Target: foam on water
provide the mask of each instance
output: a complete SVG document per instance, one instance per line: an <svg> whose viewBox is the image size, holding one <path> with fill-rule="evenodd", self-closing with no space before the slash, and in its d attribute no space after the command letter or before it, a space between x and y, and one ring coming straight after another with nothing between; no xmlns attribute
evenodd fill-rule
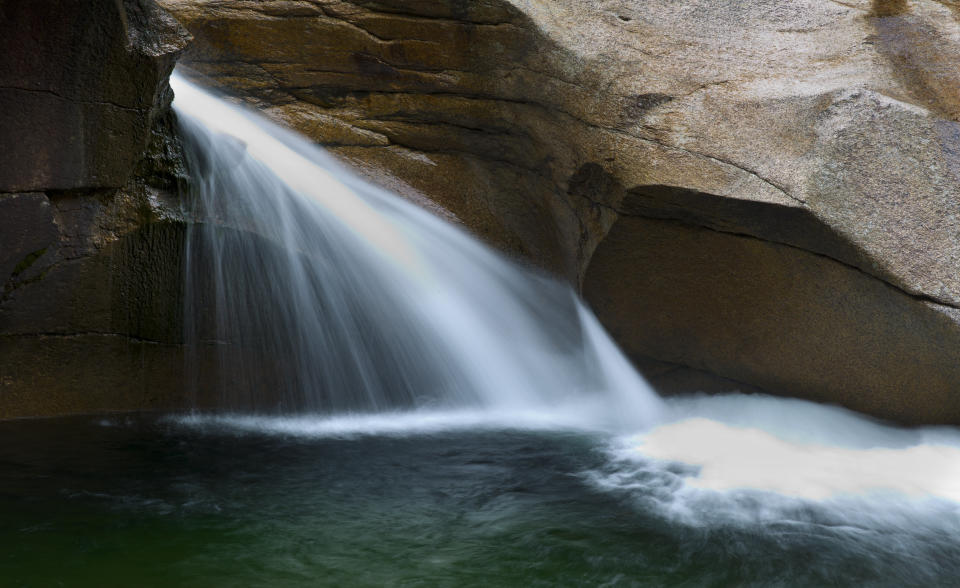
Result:
<svg viewBox="0 0 960 588"><path fill-rule="evenodd" d="M849 448L817 444L804 444L787 441L759 428L742 428L703 418L693 418L662 426L649 433L635 436L633 450L643 457L682 463L698 467L697 475L686 480L691 487L718 490L755 489L772 491L788 496L820 500L836 496L882 492L894 492L913 497L933 496L960 501L960 447L922 444L901 448Z"/></svg>
<svg viewBox="0 0 960 588"><path fill-rule="evenodd" d="M335 438L351 438L367 436L414 436L465 431L488 431L511 430L548 431L568 430L600 435L605 439L607 429L612 423L603 424L603 420L607 414L606 408L596 403L579 402L556 406L552 410L426 409L359 414L275 416L240 414L192 414L169 417L167 421L180 426L242 434L279 435L312 439Z"/></svg>
<svg viewBox="0 0 960 588"><path fill-rule="evenodd" d="M960 431L946 427L904 429L879 423L845 409L792 399L737 394L669 400L667 422L647 431L613 438L606 450L609 460L605 466L585 473L585 480L599 489L622 496L649 512L654 512L675 523L691 526L761 526L766 534L791 533L814 527L890 548L891 541L907 552L932 540L954 546L960 518ZM873 533L889 534L888 538L864 536Z"/></svg>
<svg viewBox="0 0 960 588"><path fill-rule="evenodd" d="M948 504L960 505L960 430L944 427L905 429L884 425L844 409L797 400L761 396L729 395L668 400L668 421L643 432L627 435L609 435L616 423L604 423L605 408L597 402L583 401L560 404L548 410L429 409L329 416L186 415L172 419L179 425L247 433L288 435L312 438L376 435L406 436L472 430L577 430L608 446L609 467L587 473L591 482L610 491L634 492L639 496L669 496L670 507L688 515L724 496L731 498L730 508L745 496L760 497L773 507L768 514L775 518L785 504L792 508L804 500L829 504L859 500L857 510L911 502L914 510L924 503L939 503L938 512Z"/></svg>

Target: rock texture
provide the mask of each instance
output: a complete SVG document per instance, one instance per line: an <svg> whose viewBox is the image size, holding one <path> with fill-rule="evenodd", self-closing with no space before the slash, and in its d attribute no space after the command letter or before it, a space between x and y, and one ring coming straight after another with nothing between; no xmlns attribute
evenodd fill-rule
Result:
<svg viewBox="0 0 960 588"><path fill-rule="evenodd" d="M158 408L182 405L184 392L180 302L183 227L178 215L177 185L184 177L168 104L172 97L166 80L189 35L151 0L100 0L78 3L14 0L0 3L0 200L0 418L114 410Z"/></svg>
<svg viewBox="0 0 960 588"><path fill-rule="evenodd" d="M775 392L827 400L904 422L960 422L960 93L960 10L954 2L927 0L763 0L735 3L712 0L598 0L593 2L513 0L161 0L197 38L184 59L192 70L319 141L403 194L436 202L487 241L579 283L598 315L649 374L688 367Z"/></svg>
<svg viewBox="0 0 960 588"><path fill-rule="evenodd" d="M0 170L0 187L7 191L24 191L119 187L125 184L148 142L153 121L167 109L172 96L166 81L187 36L179 24L152 2L131 0L76 3L68 5L50 0L9 0L0 7L3 34L0 38L0 140L5 158Z"/></svg>

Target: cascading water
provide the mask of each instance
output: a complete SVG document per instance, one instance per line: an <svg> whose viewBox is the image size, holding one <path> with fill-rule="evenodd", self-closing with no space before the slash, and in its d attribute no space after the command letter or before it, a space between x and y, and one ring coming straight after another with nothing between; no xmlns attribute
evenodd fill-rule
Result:
<svg viewBox="0 0 960 588"><path fill-rule="evenodd" d="M323 413L430 407L434 409L479 408L492 411L557 410L565 406L585 422L591 418L606 426L640 427L655 422L661 404L568 287L515 265L452 226L354 176L300 137L214 97L174 74L175 107L182 125L188 162L197 177L194 215L203 221L189 238L187 331L195 340L205 337L219 342L221 371L235 375L220 401L227 408Z"/></svg>
<svg viewBox="0 0 960 588"><path fill-rule="evenodd" d="M960 572L956 565L941 563L942 554L960 553L960 434L951 428L895 429L837 408L793 400L738 395L662 400L656 397L569 288L509 262L450 225L349 173L311 144L257 116L218 99L175 75L172 81L191 168L197 181L195 216L203 221L191 236L187 255L191 262L187 331L220 349L220 371L228 376L220 406L261 416L187 416L175 420L180 424L322 438L446 433L458 429L580 429L604 454L604 464L584 466L576 475L586 485L637 504L637 511L685 531L683 550L702 550L696 529L742 538L748 552L757 540L799 553L829 553L839 543L850 547L839 560L822 559L825 570L769 566L759 576L790 585L796 573L814 583L838 581L831 566L860 565L847 578L938 582ZM924 568L903 573L896 563L907 559Z"/></svg>

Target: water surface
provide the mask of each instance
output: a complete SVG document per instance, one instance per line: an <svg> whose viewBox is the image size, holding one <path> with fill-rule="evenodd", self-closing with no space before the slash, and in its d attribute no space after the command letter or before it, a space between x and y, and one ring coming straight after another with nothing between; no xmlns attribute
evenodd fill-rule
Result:
<svg viewBox="0 0 960 588"><path fill-rule="evenodd" d="M566 585L655 586L951 586L960 575L960 545L956 504L887 497L885 502L822 502L755 491L733 492L694 488L684 482L697 473L694 466L621 454L629 438L565 426L562 422L495 424L495 419L463 418L448 425L377 427L363 420L293 419L126 417L107 416L0 423L0 576L5 586L418 586L451 585L545 586Z"/></svg>

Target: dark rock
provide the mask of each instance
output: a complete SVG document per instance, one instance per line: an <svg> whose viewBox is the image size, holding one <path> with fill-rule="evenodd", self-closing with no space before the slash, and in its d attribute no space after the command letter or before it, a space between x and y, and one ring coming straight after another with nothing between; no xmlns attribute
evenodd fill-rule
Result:
<svg viewBox="0 0 960 588"><path fill-rule="evenodd" d="M53 215L49 201L43 193L18 194L0 195L0 296L3 296L4 285L24 272L58 239L58 231L53 221Z"/></svg>
<svg viewBox="0 0 960 588"><path fill-rule="evenodd" d="M0 5L0 148L4 159L0 172L0 192L117 187L125 185L149 140L154 119L166 110L172 97L167 80L189 34L151 0L92 0L81 2L59 2L52 0L8 0Z"/></svg>
<svg viewBox="0 0 960 588"><path fill-rule="evenodd" d="M187 38L186 32L151 0L68 2L11 0L0 4L0 151L5 159L0 167L0 418L114 410L180 408L187 405L182 342L182 292L184 223L176 200L186 175L173 124L167 78Z"/></svg>

